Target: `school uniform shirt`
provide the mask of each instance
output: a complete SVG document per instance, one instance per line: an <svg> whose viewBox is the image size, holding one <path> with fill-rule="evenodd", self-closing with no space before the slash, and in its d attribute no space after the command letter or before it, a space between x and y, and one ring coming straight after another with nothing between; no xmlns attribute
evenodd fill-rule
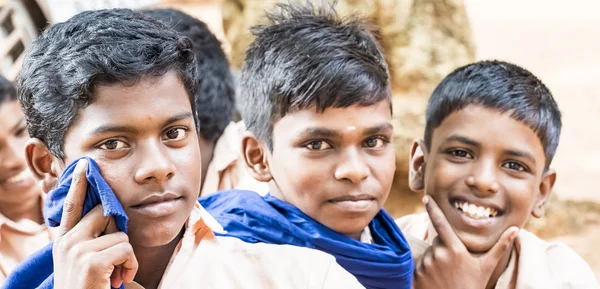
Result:
<svg viewBox="0 0 600 289"><path fill-rule="evenodd" d="M222 227L197 203L190 216L182 239L179 243L165 271L159 288L163 289L180 288L200 288L233 289L251 288L264 289L288 288L317 289L338 288L343 289L364 288L355 278L336 263L334 257L316 250L288 245L251 244L232 237L215 237L214 232L222 232ZM138 284L134 282L124 285L125 289L144 289Z"/></svg>
<svg viewBox="0 0 600 289"><path fill-rule="evenodd" d="M508 266L497 282L495 289L596 289L600 287L589 265L576 253L566 245L558 242L546 242L523 228L515 239ZM415 259L421 258L427 247L431 245L434 239L438 234L433 226L427 213L422 213L405 216L395 221L405 234L410 235L421 241L409 242Z"/></svg>
<svg viewBox="0 0 600 289"><path fill-rule="evenodd" d="M32 254L56 238L56 228L49 229L45 224L39 224L29 219L25 219L15 222L0 213L0 284L2 284L6 278L19 263ZM40 200L42 203L42 208L45 195L40 192Z"/></svg>
<svg viewBox="0 0 600 289"><path fill-rule="evenodd" d="M241 147L241 141L245 130L245 126L243 122L234 123L232 121L226 128L221 136L216 142L213 153L213 157L208 167L203 184L200 196L205 196L221 190L227 190L234 189L247 190L256 192L262 196L266 195L269 191L267 183L260 182L253 178L248 172L245 166L245 162L242 156Z"/></svg>

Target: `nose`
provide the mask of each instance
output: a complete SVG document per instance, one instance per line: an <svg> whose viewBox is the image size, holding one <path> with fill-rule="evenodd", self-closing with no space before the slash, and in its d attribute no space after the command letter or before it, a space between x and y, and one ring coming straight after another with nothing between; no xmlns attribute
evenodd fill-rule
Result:
<svg viewBox="0 0 600 289"><path fill-rule="evenodd" d="M168 151L160 141L153 141L148 142L143 148L140 148L139 163L134 177L135 181L139 183L154 182L162 184L170 179L174 176L176 169L168 153Z"/></svg>
<svg viewBox="0 0 600 289"><path fill-rule="evenodd" d="M370 172L370 168L364 159L359 150L352 148L347 150L342 156L341 160L336 168L335 174L336 180L344 180L349 181L353 183L359 183L368 177Z"/></svg>
<svg viewBox="0 0 600 289"><path fill-rule="evenodd" d="M474 168L470 176L466 177L466 182L470 187L474 187L479 194L486 195L494 194L498 192L500 188L497 179L497 168L493 160L481 160L478 165L474 166Z"/></svg>

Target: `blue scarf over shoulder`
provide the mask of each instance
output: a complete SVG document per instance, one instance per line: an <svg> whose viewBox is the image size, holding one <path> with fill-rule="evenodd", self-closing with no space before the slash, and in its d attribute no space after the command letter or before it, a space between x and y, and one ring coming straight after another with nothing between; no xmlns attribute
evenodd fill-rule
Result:
<svg viewBox="0 0 600 289"><path fill-rule="evenodd" d="M199 199L201 204L224 228L227 236L232 236L251 243L287 244L316 249L333 255L338 263L349 272L354 275L363 286L370 289L407 289L411 288L414 264L407 241L391 216L383 210L378 213L369 225L374 244L367 244L340 234L314 220L294 206L269 195L262 197L254 192L233 190L220 192Z"/></svg>
<svg viewBox="0 0 600 289"><path fill-rule="evenodd" d="M8 277L2 286L3 289L29 289L33 288L44 289L50 289L54 288L54 277L53 258L52 253L53 243L50 243L29 257L18 266ZM86 214L98 204L102 204L105 216L113 216L116 224L119 230L126 233L127 229L128 218L125 213L120 203L112 190L101 175L98 166L91 158L85 157L88 162L86 177L88 183L86 197L83 206L83 215ZM62 216L64 201L71 185L74 170L79 159L74 161L66 167L55 189L48 194L45 201L43 214L48 226L53 227L59 226Z"/></svg>

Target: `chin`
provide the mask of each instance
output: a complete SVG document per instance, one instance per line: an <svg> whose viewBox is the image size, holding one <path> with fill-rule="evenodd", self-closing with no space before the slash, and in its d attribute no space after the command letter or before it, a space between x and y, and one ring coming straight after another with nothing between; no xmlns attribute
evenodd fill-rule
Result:
<svg viewBox="0 0 600 289"><path fill-rule="evenodd" d="M180 234L183 229L183 226L172 226L166 225L162 226L150 225L144 227L147 229L137 230L131 229L128 231L128 235L130 243L134 246L145 247L149 248L152 247L158 247L167 245L175 240Z"/></svg>
<svg viewBox="0 0 600 289"><path fill-rule="evenodd" d="M475 235L467 233L462 232L457 234L458 236L468 250L473 253L484 253L490 250L496 243L497 238L494 239L490 236L485 236Z"/></svg>

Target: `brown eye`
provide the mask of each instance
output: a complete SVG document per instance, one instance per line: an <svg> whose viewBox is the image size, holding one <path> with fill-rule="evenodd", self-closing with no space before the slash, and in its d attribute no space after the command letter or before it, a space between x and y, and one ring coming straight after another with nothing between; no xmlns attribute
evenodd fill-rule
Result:
<svg viewBox="0 0 600 289"><path fill-rule="evenodd" d="M116 150L120 149L125 148L127 147L126 143L125 143L122 141L114 139L110 140L108 140L102 144L101 144L99 148L105 150Z"/></svg>
<svg viewBox="0 0 600 289"><path fill-rule="evenodd" d="M371 148L379 148L385 145L386 142L382 139L373 137L375 138L370 138L365 141L364 143L364 147Z"/></svg>
<svg viewBox="0 0 600 289"><path fill-rule="evenodd" d="M449 152L452 156L460 158L472 158L471 154L468 152L464 150L457 149Z"/></svg>
<svg viewBox="0 0 600 289"><path fill-rule="evenodd" d="M504 164L503 163L503 167L513 170L518 171L527 171L527 169L522 165L516 162L508 162Z"/></svg>
<svg viewBox="0 0 600 289"><path fill-rule="evenodd" d="M169 129L165 134L164 140L167 141L176 141L181 140L185 138L187 134L187 130L186 130L183 128L171 128L173 129Z"/></svg>
<svg viewBox="0 0 600 289"><path fill-rule="evenodd" d="M331 148L331 147L327 142L319 140L316 140L309 142L305 147L309 149L309 150L320 151L318 150L323 150Z"/></svg>

